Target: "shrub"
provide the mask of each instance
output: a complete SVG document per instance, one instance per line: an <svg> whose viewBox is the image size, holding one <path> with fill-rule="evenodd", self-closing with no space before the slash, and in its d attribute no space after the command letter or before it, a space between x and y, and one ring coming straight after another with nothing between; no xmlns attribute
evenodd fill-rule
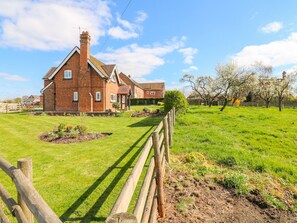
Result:
<svg viewBox="0 0 297 223"><path fill-rule="evenodd" d="M158 102L157 105L160 106L164 106L164 102Z"/></svg>
<svg viewBox="0 0 297 223"><path fill-rule="evenodd" d="M120 103L116 102L115 101L112 105L112 107L116 110L118 110L120 107Z"/></svg>
<svg viewBox="0 0 297 223"><path fill-rule="evenodd" d="M173 107L175 107L177 112L182 112L182 113L186 112L187 106L188 108L188 103L184 95L180 91L176 90L172 90L170 91L166 91L165 93L164 104L164 108L166 112L170 111Z"/></svg>

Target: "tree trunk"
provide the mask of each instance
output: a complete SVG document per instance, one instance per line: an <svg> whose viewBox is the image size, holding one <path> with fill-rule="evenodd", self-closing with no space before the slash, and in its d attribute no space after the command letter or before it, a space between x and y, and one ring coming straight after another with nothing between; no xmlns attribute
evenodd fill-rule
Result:
<svg viewBox="0 0 297 223"><path fill-rule="evenodd" d="M219 110L222 111L223 111L227 105L228 104L228 100L226 98L224 101L223 107Z"/></svg>
<svg viewBox="0 0 297 223"><path fill-rule="evenodd" d="M270 102L271 101L265 101L266 103L266 108L269 108Z"/></svg>
<svg viewBox="0 0 297 223"><path fill-rule="evenodd" d="M279 110L281 113L282 109L282 100L279 96Z"/></svg>

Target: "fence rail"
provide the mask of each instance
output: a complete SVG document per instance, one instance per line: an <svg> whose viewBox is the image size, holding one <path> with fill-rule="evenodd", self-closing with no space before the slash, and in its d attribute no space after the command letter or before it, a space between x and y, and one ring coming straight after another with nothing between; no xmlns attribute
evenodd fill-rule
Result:
<svg viewBox="0 0 297 223"><path fill-rule="evenodd" d="M108 223L120 222L124 221L136 223L145 223L149 222L152 223L157 222L157 217L165 217L165 204L163 184L165 169L165 164L170 162L169 148L172 144L173 131L175 120L175 107L170 111L169 111L146 142L142 152L118 197L106 221ZM128 213L128 209L141 175L144 170L145 163L149 163L134 209L133 213ZM154 156L150 157L150 154L153 149Z"/></svg>
<svg viewBox="0 0 297 223"><path fill-rule="evenodd" d="M18 194L18 203L8 192L1 183L0 186L0 196L3 201L12 215L16 218L18 223L34 223L34 217L41 223L60 223L62 222L59 218L51 209L48 205L36 190L32 183L32 159L22 159L18 160L18 169L12 165L7 161L0 156L0 167L12 180L16 187ZM9 221L8 217L5 215L4 211L0 209L0 222L8 223Z"/></svg>

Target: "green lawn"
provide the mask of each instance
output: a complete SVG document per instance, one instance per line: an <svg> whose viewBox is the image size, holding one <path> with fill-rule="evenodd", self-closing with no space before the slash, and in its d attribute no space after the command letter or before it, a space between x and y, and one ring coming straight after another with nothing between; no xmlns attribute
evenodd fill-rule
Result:
<svg viewBox="0 0 297 223"><path fill-rule="evenodd" d="M218 106L210 108L201 106L191 106L187 114L183 116L178 117L175 128L174 139L173 152L177 154L198 152L209 161L213 162L218 166L237 173L246 175L251 187L261 187L260 189L263 193L268 192L282 200L286 195L280 193L287 191L295 193L295 200L293 206L297 206L297 110L295 109L285 109L282 113L275 108L240 107L238 108L228 107L221 113ZM202 172L212 172L213 169L206 167L204 169L200 166ZM272 186L272 184L279 184L282 188ZM274 191L279 189L284 191Z"/></svg>
<svg viewBox="0 0 297 223"><path fill-rule="evenodd" d="M24 113L17 114L0 114L0 155L11 163L15 165L19 158L31 157L33 160L33 182L36 188L51 207L64 222L103 222L111 209L124 183L140 153L143 145L148 137L156 126L160 121L162 117L152 118L132 118L128 115L122 115L122 117L75 117L67 116L63 117L53 116L34 116ZM102 139L85 142L64 145L45 142L39 140L38 135L46 131L50 131L60 123L66 123L72 125L78 124L87 126L89 132L105 132L112 133L112 135ZM12 184L11 180L0 171L0 182L7 188L11 194L15 195L15 191Z"/></svg>

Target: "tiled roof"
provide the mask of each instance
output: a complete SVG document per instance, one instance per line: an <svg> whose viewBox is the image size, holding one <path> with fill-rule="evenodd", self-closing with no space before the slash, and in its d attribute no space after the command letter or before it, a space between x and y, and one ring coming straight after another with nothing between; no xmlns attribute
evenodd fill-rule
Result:
<svg viewBox="0 0 297 223"><path fill-rule="evenodd" d="M123 76L130 80L132 83L140 88L142 88L139 84L139 83L135 81L131 78L122 72L118 75L120 76L120 79L122 75ZM122 82L124 83L123 79Z"/></svg>
<svg viewBox="0 0 297 223"><path fill-rule="evenodd" d="M130 86L120 86L118 90L117 94L122 94L129 95L130 93Z"/></svg>
<svg viewBox="0 0 297 223"><path fill-rule="evenodd" d="M96 58L91 55L90 56L90 60L96 67L105 77L109 77L109 76L105 70L104 71L103 66L107 66L102 62L100 61Z"/></svg>
<svg viewBox="0 0 297 223"><path fill-rule="evenodd" d="M164 90L165 86L165 83L164 82L161 82L157 83L139 83L139 84L141 87L142 88L145 90Z"/></svg>
<svg viewBox="0 0 297 223"><path fill-rule="evenodd" d="M49 71L44 75L43 79L47 79L53 74L57 67L51 67Z"/></svg>
<svg viewBox="0 0 297 223"><path fill-rule="evenodd" d="M102 67L105 71L109 77L111 76L112 72L114 69L116 65L114 64L110 65L102 65Z"/></svg>

